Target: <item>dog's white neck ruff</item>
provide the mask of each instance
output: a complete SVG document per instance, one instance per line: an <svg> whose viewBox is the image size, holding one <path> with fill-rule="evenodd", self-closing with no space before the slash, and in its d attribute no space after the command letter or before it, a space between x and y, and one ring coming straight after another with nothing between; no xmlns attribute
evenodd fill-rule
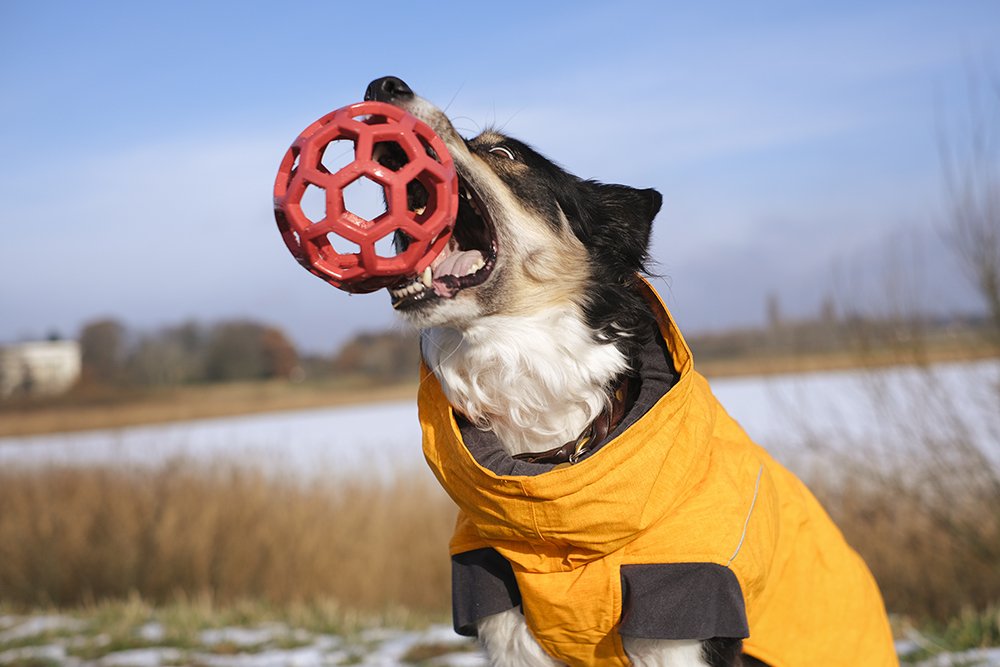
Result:
<svg viewBox="0 0 1000 667"><path fill-rule="evenodd" d="M422 348L425 362L437 377L451 405L479 427L493 431L508 454L544 451L574 439L598 416L608 403L607 390L612 380L627 368L627 360L614 344L597 341L575 306L558 306L527 316L487 316L462 329L435 327L422 330Z"/></svg>

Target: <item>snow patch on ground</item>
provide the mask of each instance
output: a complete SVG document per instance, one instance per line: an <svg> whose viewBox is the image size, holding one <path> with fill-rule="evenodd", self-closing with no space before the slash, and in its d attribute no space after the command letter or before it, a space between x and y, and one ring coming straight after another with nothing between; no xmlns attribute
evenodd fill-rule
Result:
<svg viewBox="0 0 1000 667"><path fill-rule="evenodd" d="M198 634L198 646L190 649L155 645L165 639L167 633L161 623L151 622L137 627L133 633L137 640L154 645L102 653L99 648L110 643L105 635L88 633L86 621L56 615L20 616L0 616L0 665L45 664L56 667L171 667L175 665L194 664L206 667L331 667L339 665L360 665L364 667L393 667L418 664L428 667L486 667L487 661L474 642L445 626L433 626L424 631L378 629L366 631L355 637L343 637L290 628L282 624L264 624L252 627L232 627L204 630ZM80 654L101 655L92 659L83 659ZM4 644L22 644L5 650ZM298 644L288 649L280 646Z"/></svg>
<svg viewBox="0 0 1000 667"><path fill-rule="evenodd" d="M3 623L1 627L10 628L0 633L0 645L22 639L50 632L67 631L77 631L85 628L85 622L63 616L54 615L30 616L20 622L17 617L2 617Z"/></svg>
<svg viewBox="0 0 1000 667"><path fill-rule="evenodd" d="M488 661L472 640L458 635L449 627L437 625L422 631L407 631L383 628L369 630L352 637L317 634L275 623L246 627L232 627L204 630L198 634L199 646L192 648L153 645L109 652L92 659L79 658L81 648L91 653L110 642L105 635L88 633L86 621L58 615L15 616L0 616L0 665L46 665L53 667L167 667L192 664L207 667L333 667L341 665L359 665L363 667L486 667ZM917 667L1000 667L1000 647L943 654L913 665ZM162 624L151 622L134 628L135 638L152 644L163 641L167 634ZM920 648L919 643L909 638L896 641L897 652L904 658ZM36 637L38 644L4 649L6 644L27 642ZM293 648L280 648L277 644L286 642L299 643Z"/></svg>

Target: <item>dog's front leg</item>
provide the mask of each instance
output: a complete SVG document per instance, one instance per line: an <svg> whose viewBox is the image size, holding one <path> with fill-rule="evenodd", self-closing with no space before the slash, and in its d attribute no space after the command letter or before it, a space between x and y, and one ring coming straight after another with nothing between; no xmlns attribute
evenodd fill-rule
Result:
<svg viewBox="0 0 1000 667"><path fill-rule="evenodd" d="M623 643L626 653L634 667L709 667L709 663L705 661L704 653L701 640L672 640L650 639L623 637Z"/></svg>
<svg viewBox="0 0 1000 667"><path fill-rule="evenodd" d="M564 667L563 663L557 661L547 654L528 629L525 619L519 608L513 608L506 611L481 619L477 626L478 634L490 661L491 667Z"/></svg>
<svg viewBox="0 0 1000 667"><path fill-rule="evenodd" d="M515 608L482 619L477 626L480 639L484 646L492 667L559 667L564 665L548 655L529 631L525 619L519 609ZM634 667L710 667L704 657L702 642L695 640L670 640L623 638L624 648Z"/></svg>

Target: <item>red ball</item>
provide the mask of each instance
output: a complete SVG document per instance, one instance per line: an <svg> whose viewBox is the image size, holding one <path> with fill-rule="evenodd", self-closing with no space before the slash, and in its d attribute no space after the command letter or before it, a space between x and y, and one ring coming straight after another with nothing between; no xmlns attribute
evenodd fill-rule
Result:
<svg viewBox="0 0 1000 667"><path fill-rule="evenodd" d="M309 126L294 142L280 165L274 188L274 207L277 224L288 249L304 268L343 290L356 293L373 292L421 273L448 244L458 211L458 182L453 162L442 140L423 122L393 105L372 101L351 105L330 113ZM345 208L344 189L365 178L382 187L387 210L370 221ZM323 164L324 153L333 141L350 140L354 148L354 161L333 172ZM308 217L302 207L303 196L311 185L324 191L325 214ZM407 187L416 181L427 193L427 206L417 211L408 210ZM381 165L372 157L377 143L392 148L400 165L394 169ZM398 230L409 242L403 253L380 255L375 243L387 246ZM356 252L343 252L345 246L356 248ZM436 157L428 155L429 147Z"/></svg>

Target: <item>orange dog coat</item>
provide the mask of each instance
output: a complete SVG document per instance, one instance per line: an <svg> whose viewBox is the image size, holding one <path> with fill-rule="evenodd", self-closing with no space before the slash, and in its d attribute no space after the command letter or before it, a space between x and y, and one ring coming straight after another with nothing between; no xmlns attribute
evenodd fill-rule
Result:
<svg viewBox="0 0 1000 667"><path fill-rule="evenodd" d="M881 596L870 572L804 485L753 442L717 402L704 378L694 370L690 351L654 290L645 282L639 287L659 319L660 331L679 379L645 414L592 455L571 466L532 475L498 475L482 465L468 450L455 416L436 378L424 368L419 401L425 456L437 478L462 510L450 548L454 560L472 555L502 556L516 583L508 608L520 601L530 630L549 654L573 666L628 666L621 635L670 639L745 638L743 651L775 667L814 665L853 667L898 665Z"/></svg>

